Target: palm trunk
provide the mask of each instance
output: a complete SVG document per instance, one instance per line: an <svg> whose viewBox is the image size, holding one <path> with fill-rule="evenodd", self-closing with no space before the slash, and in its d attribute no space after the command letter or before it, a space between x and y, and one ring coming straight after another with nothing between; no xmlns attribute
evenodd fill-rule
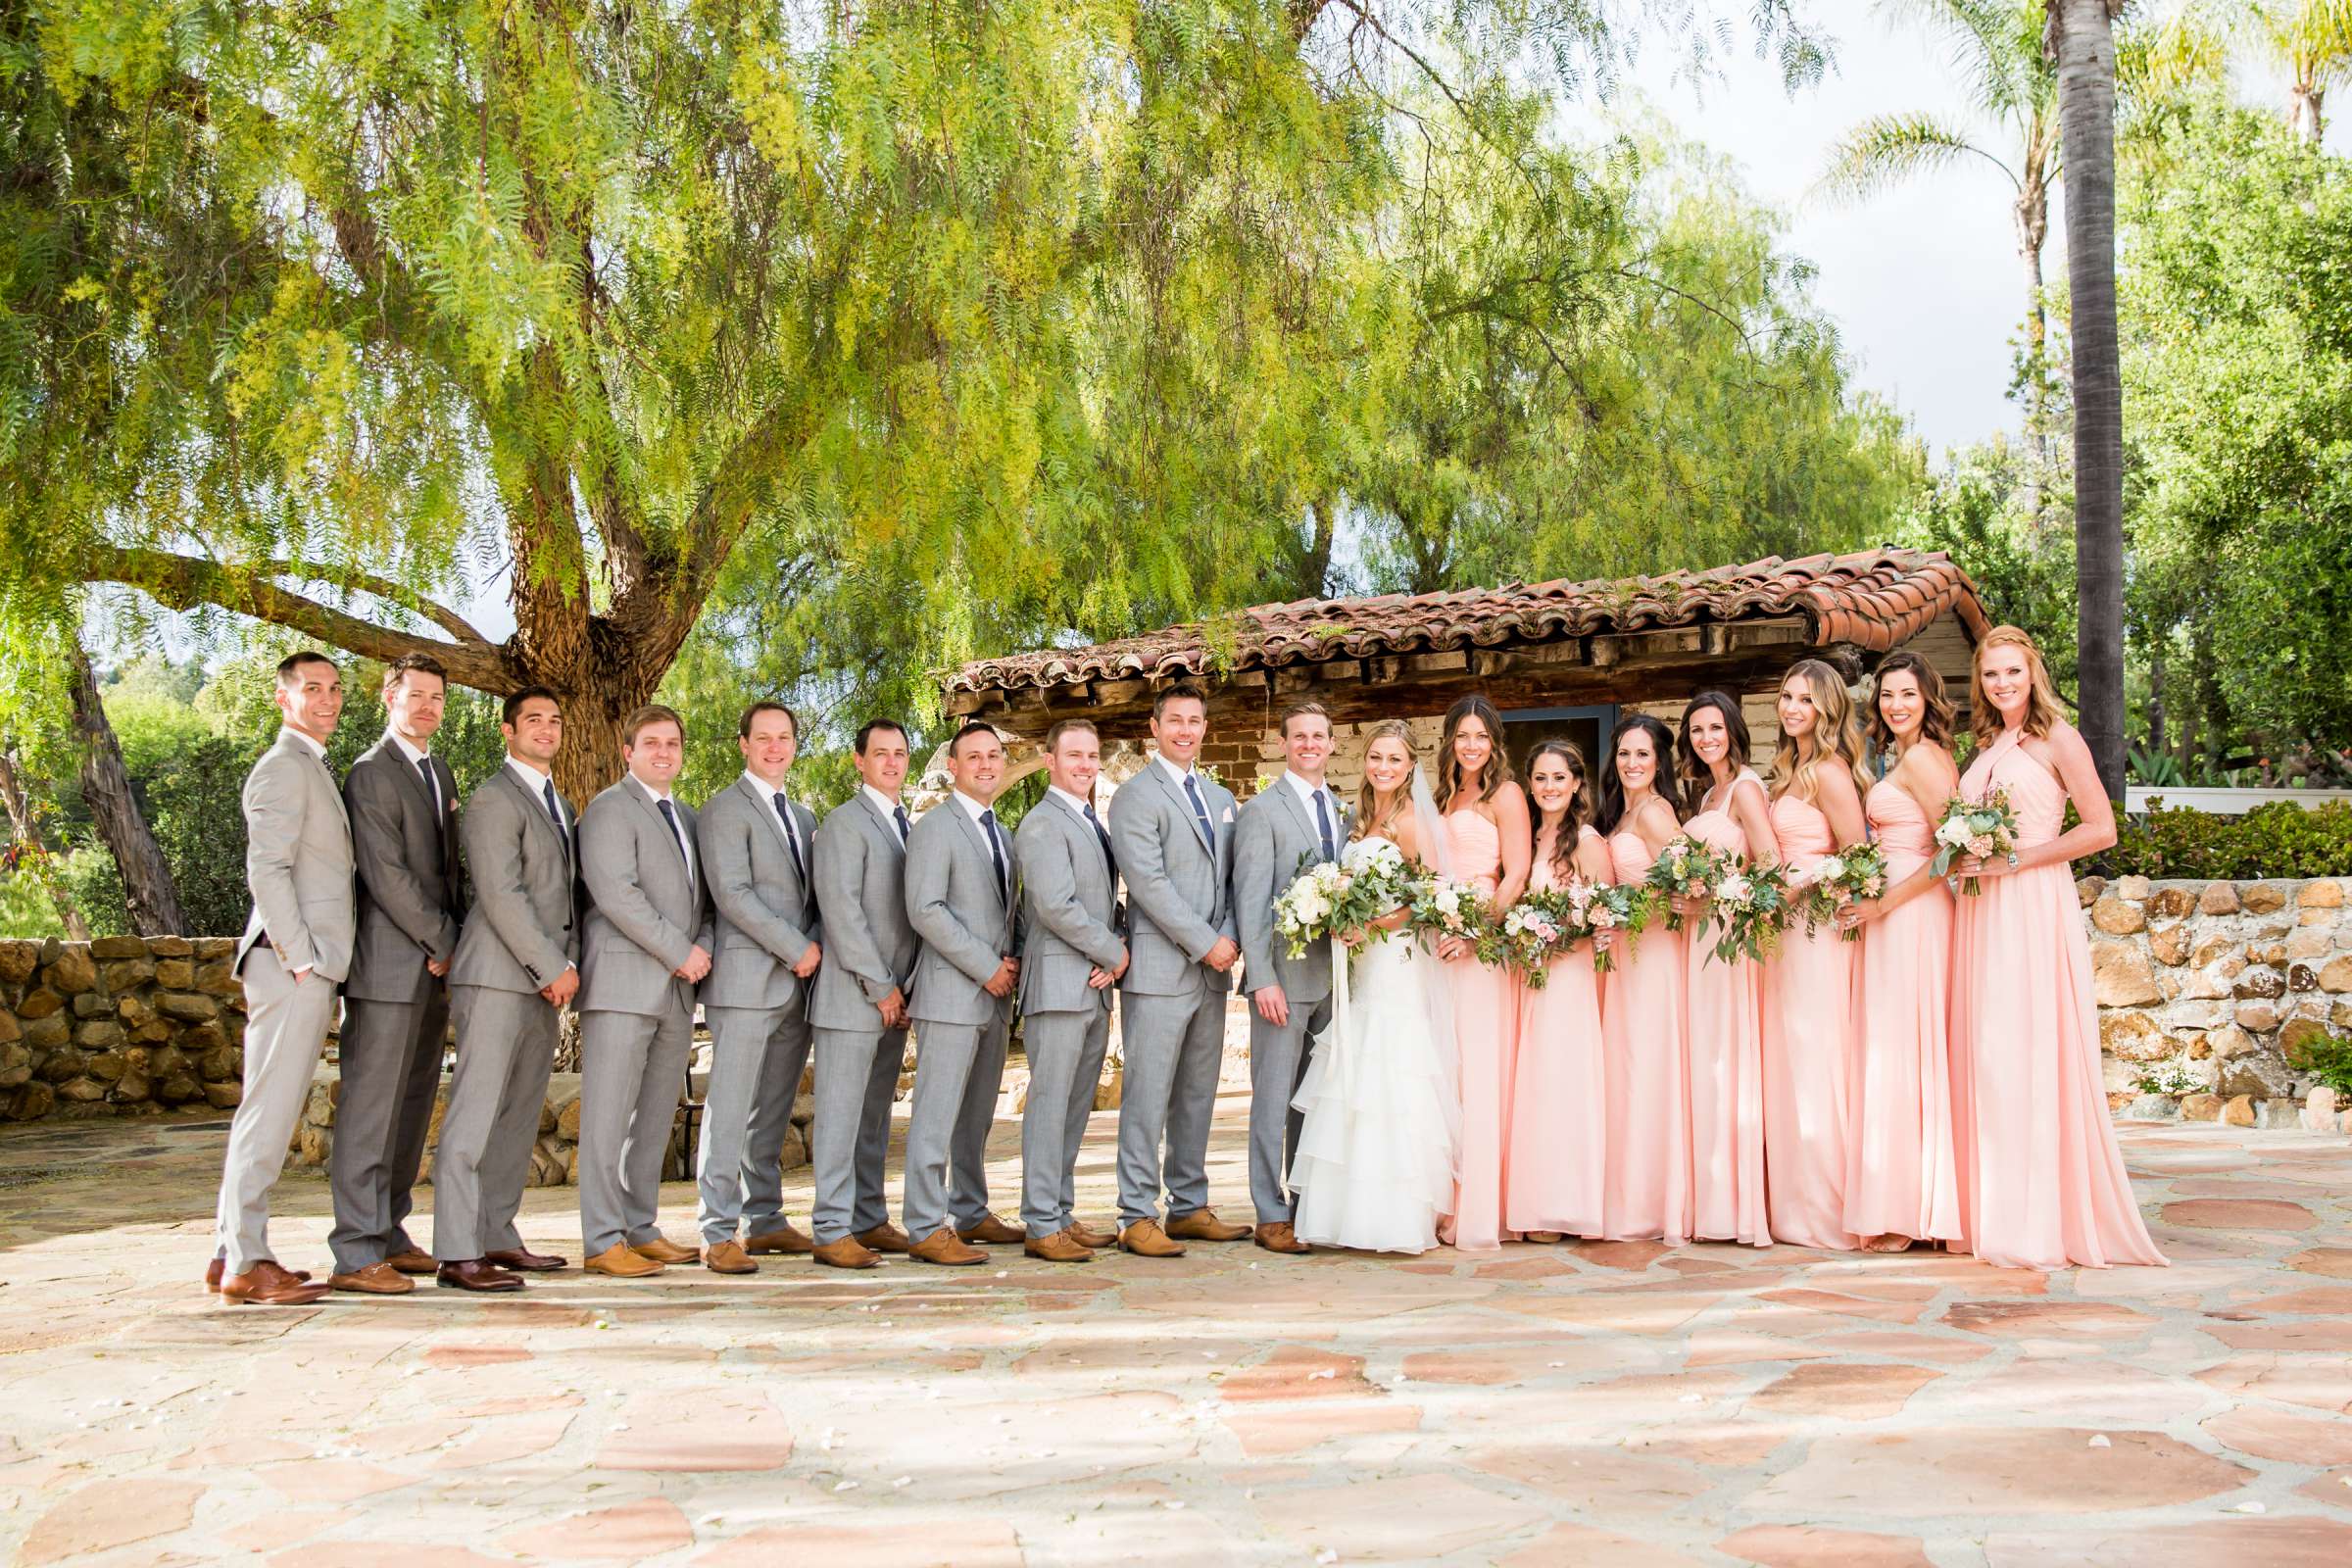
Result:
<svg viewBox="0 0 2352 1568"><path fill-rule="evenodd" d="M0 803L5 805L18 854L11 857L12 870L21 871L28 861L36 864L49 855L48 847L42 843L32 811L16 767L14 754L0 748ZM71 897L54 877L35 870L48 893L69 940L88 942L92 935Z"/></svg>
<svg viewBox="0 0 2352 1568"><path fill-rule="evenodd" d="M127 911L134 933L141 936L184 935L186 926L172 874L138 806L86 655L77 643L72 650L72 703L74 726L81 745L79 781L82 797L100 836L116 861L124 891Z"/></svg>
<svg viewBox="0 0 2352 1568"><path fill-rule="evenodd" d="M2049 433L2046 422L2047 331L2043 249L2046 240L2047 195L2037 178L2032 176L2018 198L2014 212L2019 250L2027 280L2028 364L2025 368L2026 426L2029 454L2027 484L2028 513L2037 540L2042 536L2046 479L2050 466Z"/></svg>
<svg viewBox="0 0 2352 1568"><path fill-rule="evenodd" d="M2122 800L2125 777L2123 602L2122 400L2115 287L2114 188L2115 57L2109 0L2048 0L2057 73L2062 140L2067 156L2066 221L2071 311L2079 618L2079 724L2110 799Z"/></svg>
<svg viewBox="0 0 2352 1568"><path fill-rule="evenodd" d="M2290 91L2290 123L2299 136L2316 147L2322 142L2324 135L2324 112L2325 86L2310 82L2297 82Z"/></svg>

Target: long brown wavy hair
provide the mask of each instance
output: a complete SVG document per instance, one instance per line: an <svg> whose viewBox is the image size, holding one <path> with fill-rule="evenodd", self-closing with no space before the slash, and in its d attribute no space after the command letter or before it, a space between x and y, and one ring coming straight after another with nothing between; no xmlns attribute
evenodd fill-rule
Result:
<svg viewBox="0 0 2352 1568"><path fill-rule="evenodd" d="M1793 664L1782 684L1794 675L1804 675L1817 710L1812 755L1800 760L1796 739L1783 732L1775 750L1773 798L1793 793L1806 802L1813 802L1815 773L1832 755L1843 762L1859 794L1866 794L1873 781L1863 763L1864 751L1858 713L1839 672L1825 661L1808 659Z"/></svg>
<svg viewBox="0 0 2352 1568"><path fill-rule="evenodd" d="M1695 812L1715 783L1711 767L1697 756L1691 741L1692 718L1700 711L1711 709L1724 716L1727 732L1727 760L1735 772L1750 763L1751 738L1738 700L1720 690L1699 691L1688 705L1681 719L1675 746L1675 764L1684 781L1686 801Z"/></svg>
<svg viewBox="0 0 2352 1568"><path fill-rule="evenodd" d="M1359 785L1354 811L1354 822L1350 838L1368 837L1386 826L1401 808L1409 804L1411 796L1409 774L1405 784L1399 788L1388 817L1375 820L1377 802L1376 793L1367 774ZM1363 738L1366 755L1373 741L1384 738L1396 738L1417 761L1417 753L1409 723L1399 718L1379 722L1366 731Z"/></svg>
<svg viewBox="0 0 2352 1568"><path fill-rule="evenodd" d="M1887 656L1878 666L1873 684L1868 734L1873 745L1883 752L1891 755L1897 739L1879 709L1879 694L1887 675L1906 671L1916 678L1924 703L1919 738L1950 751L1956 727L1956 713L1946 692L1941 674L1923 657L1912 650L1900 650Z"/></svg>
<svg viewBox="0 0 2352 1568"><path fill-rule="evenodd" d="M1987 746L1999 737L2003 727L2002 718L1985 694L1982 671L1984 654L1997 646L2016 646L2025 652L2030 671L2030 689L2024 729L2035 738L2046 738L2057 724L2064 721L2064 712L2040 652L2029 634L2017 626L2004 624L1993 628L1980 642L1971 661L1972 730L1979 747Z"/></svg>
<svg viewBox="0 0 2352 1568"><path fill-rule="evenodd" d="M1568 739L1552 737L1540 741L1529 753L1528 764L1532 773L1538 761L1546 755L1555 756L1565 764L1578 786L1563 813L1555 838L1550 862L1554 875L1563 881L1574 873L1573 858L1578 846L1581 827L1588 821L1592 803L1589 767L1580 748ZM1530 796L1531 848L1540 842L1544 813Z"/></svg>
<svg viewBox="0 0 2352 1568"><path fill-rule="evenodd" d="M1490 801L1513 776L1500 715L1488 699L1474 693L1457 700L1446 713L1439 747L1438 775L1433 791L1437 810L1442 816L1449 811L1465 787L1454 752L1455 736L1463 719L1474 716L1483 722L1491 742L1491 756L1480 776L1477 801Z"/></svg>

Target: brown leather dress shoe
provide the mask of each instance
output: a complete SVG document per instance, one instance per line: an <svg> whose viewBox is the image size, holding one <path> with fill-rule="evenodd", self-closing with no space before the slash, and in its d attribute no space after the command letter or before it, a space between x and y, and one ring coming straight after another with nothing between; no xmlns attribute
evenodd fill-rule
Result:
<svg viewBox="0 0 2352 1568"><path fill-rule="evenodd" d="M1024 1230L1008 1224L991 1212L985 1213L981 1221L969 1227L957 1227L956 1234L965 1243L987 1245L1021 1245L1028 1239Z"/></svg>
<svg viewBox="0 0 2352 1568"><path fill-rule="evenodd" d="M1026 1239L1023 1250L1027 1256L1055 1263L1085 1263L1095 1260L1096 1252L1075 1240L1073 1227L1041 1239Z"/></svg>
<svg viewBox="0 0 2352 1568"><path fill-rule="evenodd" d="M560 1255L536 1253L525 1249L492 1250L486 1254L486 1261L504 1269L520 1272L549 1272L562 1270L568 1266L566 1259Z"/></svg>
<svg viewBox="0 0 2352 1568"><path fill-rule="evenodd" d="M434 1258L420 1250L412 1249L386 1256L383 1261L401 1274L415 1276L427 1276L436 1274L439 1265Z"/></svg>
<svg viewBox="0 0 2352 1568"><path fill-rule="evenodd" d="M494 1265L485 1259L441 1262L436 1269L436 1285L445 1288L456 1288L475 1292L505 1292L522 1289L524 1283L520 1276Z"/></svg>
<svg viewBox="0 0 2352 1568"><path fill-rule="evenodd" d="M863 1269L877 1266L880 1260L878 1255L853 1237L844 1237L833 1242L814 1246L811 1256L817 1264L844 1269Z"/></svg>
<svg viewBox="0 0 2352 1568"><path fill-rule="evenodd" d="M753 1274L759 1272L759 1265L748 1256L742 1245L735 1241L729 1240L704 1249L700 1256L704 1266L710 1271L730 1275Z"/></svg>
<svg viewBox="0 0 2352 1568"><path fill-rule="evenodd" d="M1254 1241L1258 1247L1273 1252L1289 1255L1304 1254L1311 1251L1311 1248L1298 1240L1292 1222L1262 1222L1255 1227Z"/></svg>
<svg viewBox="0 0 2352 1568"><path fill-rule="evenodd" d="M804 1255L814 1251L815 1244L811 1238L799 1231L788 1222L780 1222L778 1229L748 1238L743 1245L747 1253L758 1255L774 1253L793 1255Z"/></svg>
<svg viewBox="0 0 2352 1568"><path fill-rule="evenodd" d="M388 1261L379 1260L355 1271L332 1274L327 1282L330 1288L340 1291L385 1296L411 1293L416 1287L410 1277L394 1269Z"/></svg>
<svg viewBox="0 0 2352 1568"><path fill-rule="evenodd" d="M1178 1257L1185 1254L1186 1249L1170 1239L1155 1220L1144 1219L1127 1226L1117 1238L1121 1250L1140 1256L1158 1258Z"/></svg>
<svg viewBox="0 0 2352 1568"><path fill-rule="evenodd" d="M618 1278L641 1278L663 1273L663 1264L623 1244L616 1244L605 1251L585 1260L583 1267L586 1272L602 1274Z"/></svg>
<svg viewBox="0 0 2352 1568"><path fill-rule="evenodd" d="M916 1260L931 1264L947 1266L971 1266L987 1261L987 1253L962 1242L953 1227L944 1226L911 1247L909 1255Z"/></svg>
<svg viewBox="0 0 2352 1568"><path fill-rule="evenodd" d="M1119 1233L1115 1227L1107 1229L1094 1227L1074 1220L1067 1228L1066 1233L1082 1247L1098 1250L1111 1248L1117 1243Z"/></svg>
<svg viewBox="0 0 2352 1568"><path fill-rule="evenodd" d="M219 1293L221 1288L225 1261L217 1255L208 1265L204 1277L204 1288L211 1293ZM302 1270L283 1271L297 1282L308 1283L312 1278L311 1272Z"/></svg>
<svg viewBox="0 0 2352 1568"><path fill-rule="evenodd" d="M631 1244L631 1250L647 1259L663 1264L679 1264L699 1261L700 1254L697 1250L678 1246L658 1234L654 1239L644 1244Z"/></svg>
<svg viewBox="0 0 2352 1568"><path fill-rule="evenodd" d="M1230 1242L1250 1239L1252 1234L1252 1227L1221 1221L1210 1208L1202 1207L1178 1216L1171 1216L1164 1227L1165 1234L1173 1239L1217 1242Z"/></svg>
<svg viewBox="0 0 2352 1568"><path fill-rule="evenodd" d="M914 1245L912 1239L904 1231L887 1221L856 1237L860 1245L876 1252L898 1254L909 1254Z"/></svg>
<svg viewBox="0 0 2352 1568"><path fill-rule="evenodd" d="M240 1304L284 1305L303 1305L315 1303L329 1295L328 1285L300 1279L271 1260L256 1262L246 1273L224 1277L220 1288L223 1300Z"/></svg>

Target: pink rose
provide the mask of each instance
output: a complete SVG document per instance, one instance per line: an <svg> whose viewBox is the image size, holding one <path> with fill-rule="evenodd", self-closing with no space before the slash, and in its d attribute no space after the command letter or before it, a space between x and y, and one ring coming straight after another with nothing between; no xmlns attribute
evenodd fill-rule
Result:
<svg viewBox="0 0 2352 1568"><path fill-rule="evenodd" d="M1989 858L1995 852L1994 842L1990 835L1979 834L1969 839L1966 849L1969 855L1980 859Z"/></svg>

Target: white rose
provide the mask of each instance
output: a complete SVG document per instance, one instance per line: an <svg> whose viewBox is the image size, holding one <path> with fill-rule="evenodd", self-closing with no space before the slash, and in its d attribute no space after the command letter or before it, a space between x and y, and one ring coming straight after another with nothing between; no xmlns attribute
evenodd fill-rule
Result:
<svg viewBox="0 0 2352 1568"><path fill-rule="evenodd" d="M1749 897L1750 885L1744 876L1736 871L1726 875L1718 886L1717 895L1720 900L1735 905L1742 903Z"/></svg>
<svg viewBox="0 0 2352 1568"><path fill-rule="evenodd" d="M1965 818L1956 816L1943 822L1936 830L1936 837L1937 842L1956 849L1964 846L1972 835Z"/></svg>
<svg viewBox="0 0 2352 1568"><path fill-rule="evenodd" d="M1846 864L1842 858L1833 856L1820 863L1815 872L1815 880L1825 882L1836 881L1845 876Z"/></svg>

